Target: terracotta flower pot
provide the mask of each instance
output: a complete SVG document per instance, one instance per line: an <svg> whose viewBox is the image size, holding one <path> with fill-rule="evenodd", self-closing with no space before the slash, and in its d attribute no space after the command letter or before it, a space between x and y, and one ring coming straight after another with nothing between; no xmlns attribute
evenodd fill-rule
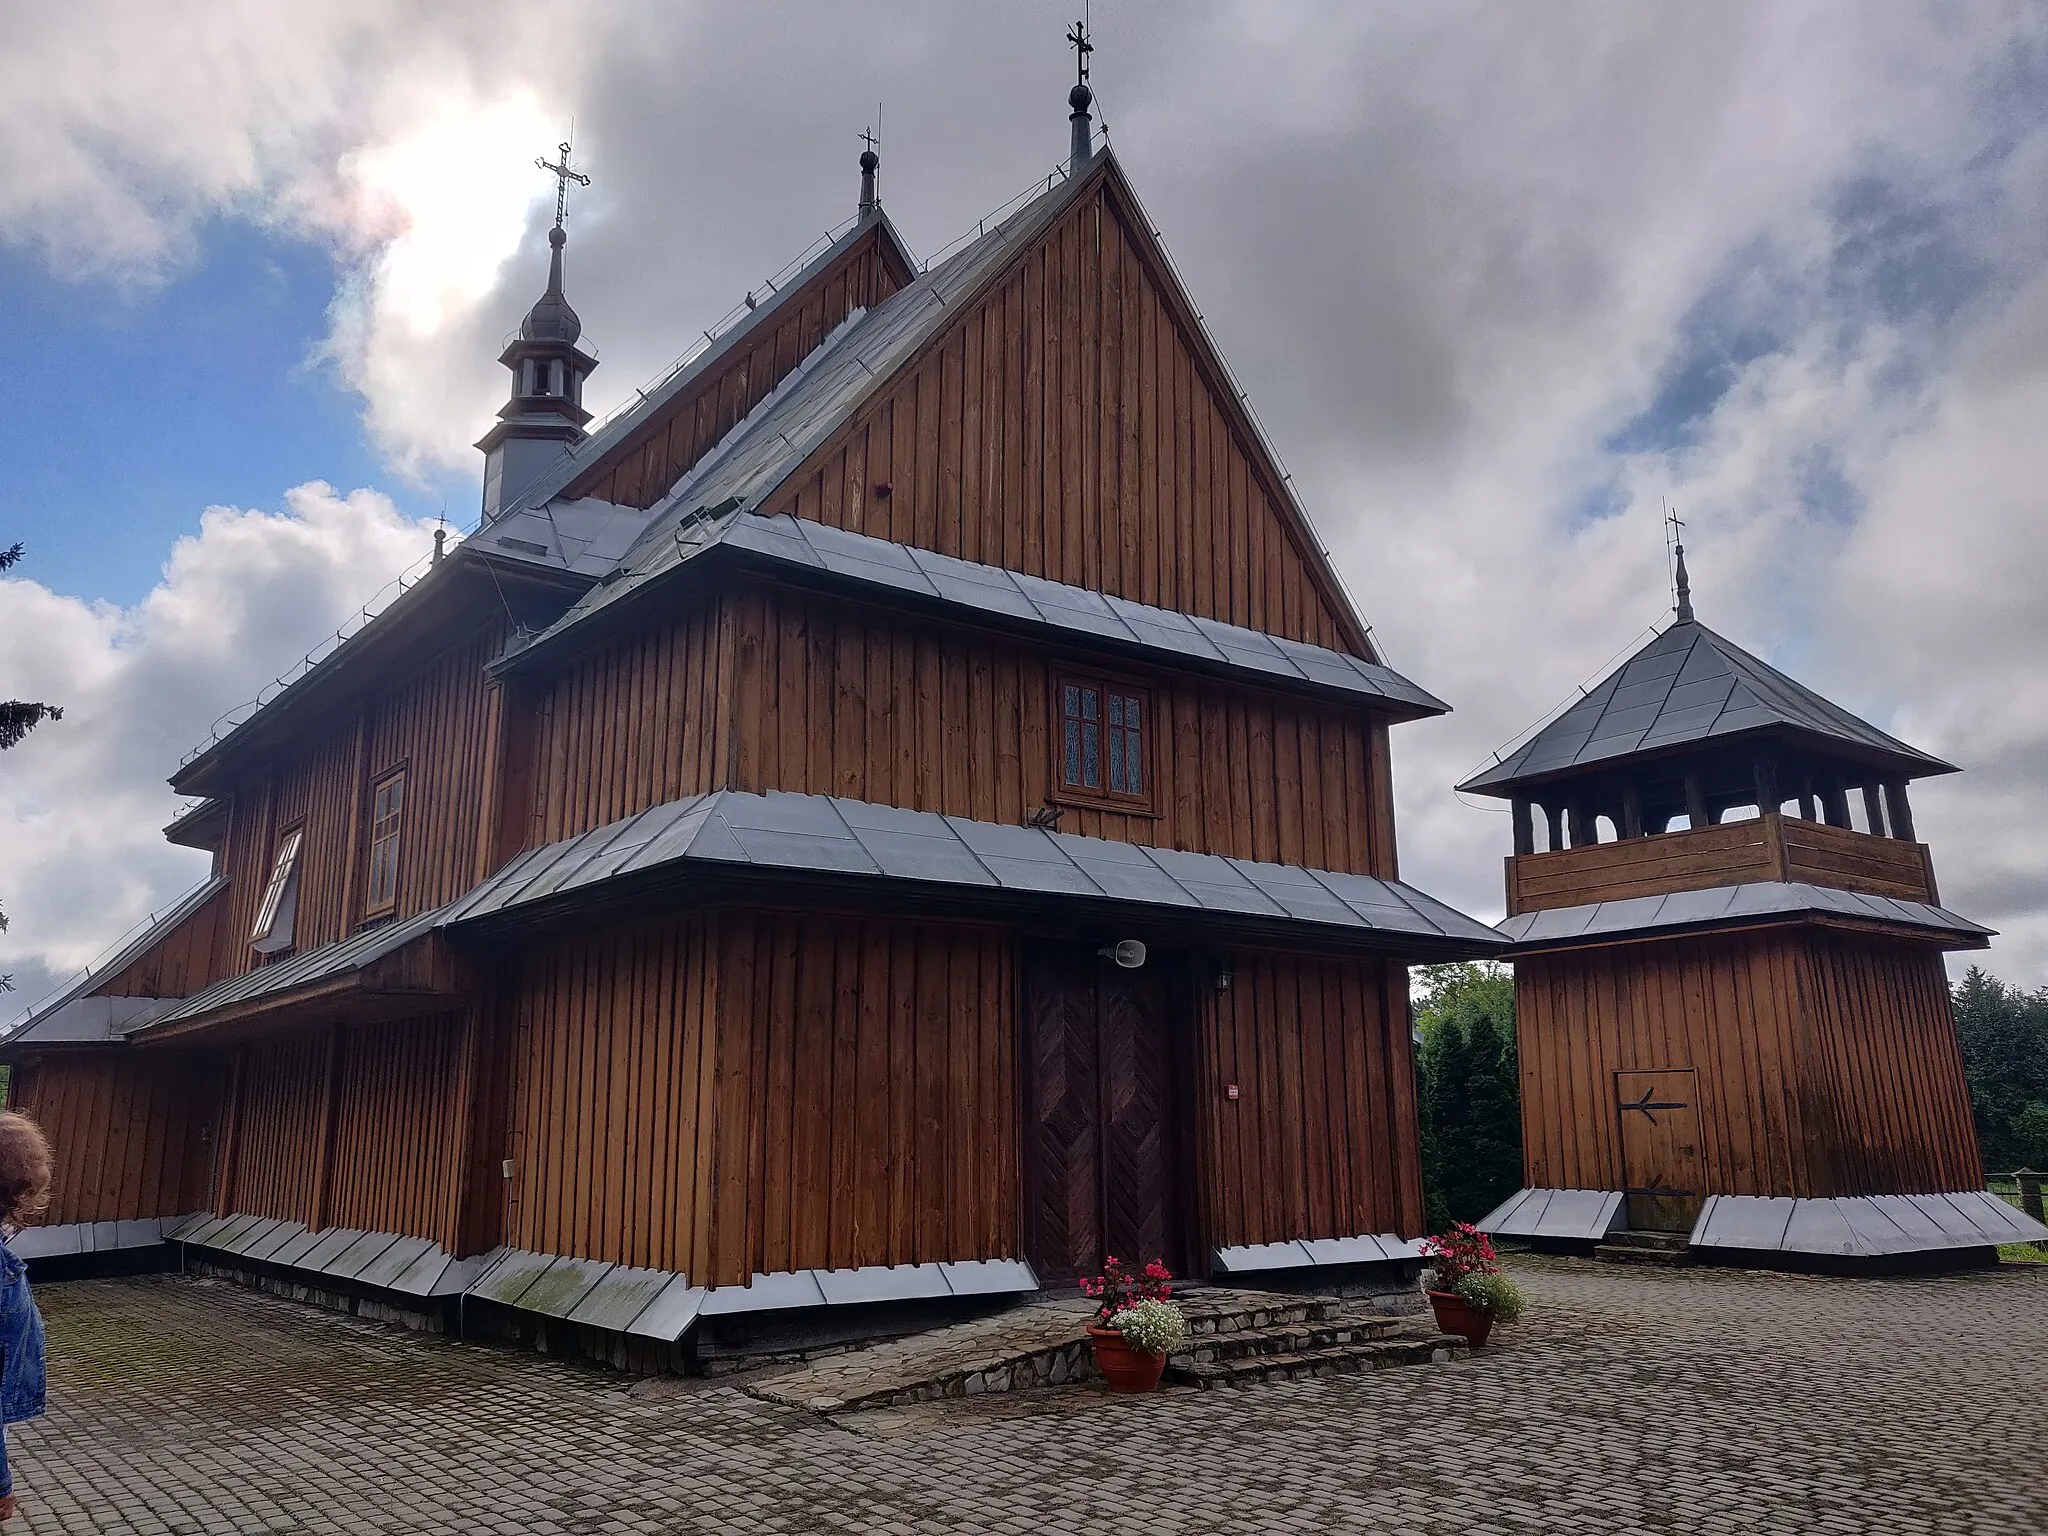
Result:
<svg viewBox="0 0 2048 1536"><path fill-rule="evenodd" d="M1430 1290L1428 1294L1439 1330L1444 1333L1462 1335L1474 1349L1483 1346L1489 1336L1493 1320L1491 1313L1471 1307L1462 1297L1453 1292Z"/></svg>
<svg viewBox="0 0 2048 1536"><path fill-rule="evenodd" d="M1131 1346L1117 1329L1090 1324L1086 1331L1092 1341L1097 1364L1112 1393L1135 1394L1151 1392L1159 1384L1166 1361L1166 1356L1146 1353Z"/></svg>

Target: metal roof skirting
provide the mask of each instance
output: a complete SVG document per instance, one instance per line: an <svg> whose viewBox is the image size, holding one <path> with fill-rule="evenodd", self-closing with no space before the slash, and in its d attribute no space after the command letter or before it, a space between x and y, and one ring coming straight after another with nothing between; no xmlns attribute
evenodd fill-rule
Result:
<svg viewBox="0 0 2048 1536"><path fill-rule="evenodd" d="M424 1300L460 1296L631 1336L666 1342L678 1340L699 1318L878 1302L1029 1293L1039 1288L1030 1264L1014 1258L756 1274L746 1286L699 1287L677 1272L501 1247L457 1260L437 1243L422 1237L335 1227L314 1232L299 1222L241 1214L224 1217L202 1214L150 1225L164 1238L219 1256Z"/></svg>
<svg viewBox="0 0 2048 1536"><path fill-rule="evenodd" d="M632 880L738 871L759 875L796 874L937 888L950 897L1050 898L1249 923L1273 923L1388 939L1417 952L1492 953L1502 942L1493 930L1400 881L1145 846L833 798L781 792L755 794L726 790L671 802L525 854L439 915L445 925L471 924L598 893L599 888Z"/></svg>
<svg viewBox="0 0 2048 1536"><path fill-rule="evenodd" d="M1996 932L1938 906L1799 882L1765 881L1527 912L1504 920L1496 929L1518 952L1773 920L1828 919L1920 930L1949 948L1983 948Z"/></svg>
<svg viewBox="0 0 2048 1536"><path fill-rule="evenodd" d="M1046 636L1071 636L1148 659L1370 702L1394 718L1411 719L1448 713L1449 706L1392 669L1336 650L832 527L782 514L765 518L730 507L677 527L673 538L626 562L618 579L595 590L587 602L504 663L523 667L574 631L576 623L661 576L686 570L698 562L737 558L787 577L815 581L885 599L895 608L922 607L957 619ZM603 563L592 545L551 526L522 527L519 545L588 570ZM591 510L607 504L582 502L563 525L619 528Z"/></svg>
<svg viewBox="0 0 2048 1536"><path fill-rule="evenodd" d="M295 954L280 962L261 966L221 981L139 1026L134 1032L151 1027L166 1027L262 999L299 991L361 970L442 927L445 907L371 927L350 937Z"/></svg>

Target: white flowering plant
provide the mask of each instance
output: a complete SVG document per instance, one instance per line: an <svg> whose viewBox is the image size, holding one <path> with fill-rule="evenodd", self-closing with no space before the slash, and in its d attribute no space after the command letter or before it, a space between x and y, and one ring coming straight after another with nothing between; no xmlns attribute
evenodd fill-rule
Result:
<svg viewBox="0 0 2048 1536"><path fill-rule="evenodd" d="M1129 1346L1146 1354L1164 1356L1179 1348L1187 1338L1186 1317L1177 1305L1163 1300L1145 1300L1115 1314L1109 1322Z"/></svg>

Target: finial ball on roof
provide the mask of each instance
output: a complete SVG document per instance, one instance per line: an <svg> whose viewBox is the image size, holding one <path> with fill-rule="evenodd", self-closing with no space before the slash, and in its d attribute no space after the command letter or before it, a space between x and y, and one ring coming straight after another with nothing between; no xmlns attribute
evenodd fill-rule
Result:
<svg viewBox="0 0 2048 1536"><path fill-rule="evenodd" d="M549 230L548 239L551 246L559 250L566 244L566 234L561 224L556 224Z"/></svg>
<svg viewBox="0 0 2048 1536"><path fill-rule="evenodd" d="M879 167L879 157L873 149L863 150L859 160L860 168L865 172L871 173Z"/></svg>
<svg viewBox="0 0 2048 1536"><path fill-rule="evenodd" d="M1070 92L1070 107L1077 111L1086 111L1092 103L1092 90L1085 84L1076 84Z"/></svg>

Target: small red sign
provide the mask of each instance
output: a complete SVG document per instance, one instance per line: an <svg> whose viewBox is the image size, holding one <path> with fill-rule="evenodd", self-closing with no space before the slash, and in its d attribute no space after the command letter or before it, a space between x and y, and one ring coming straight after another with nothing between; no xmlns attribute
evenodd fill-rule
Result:
<svg viewBox="0 0 2048 1536"><path fill-rule="evenodd" d="M1239 1086L1234 1083L1226 1085L1226 1098L1230 1101L1237 1101L1240 1096Z"/></svg>

